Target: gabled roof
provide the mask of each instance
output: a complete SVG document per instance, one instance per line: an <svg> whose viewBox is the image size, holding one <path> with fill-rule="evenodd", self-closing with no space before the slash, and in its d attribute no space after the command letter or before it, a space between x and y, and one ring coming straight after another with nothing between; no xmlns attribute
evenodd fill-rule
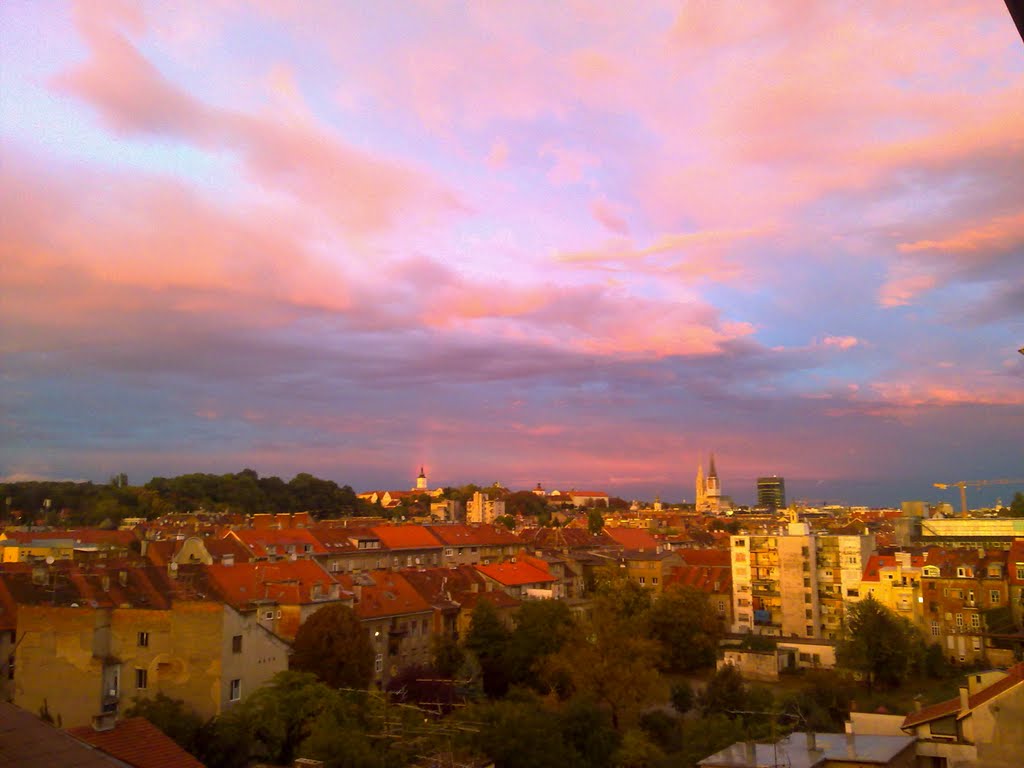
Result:
<svg viewBox="0 0 1024 768"><path fill-rule="evenodd" d="M90 726L80 726L67 729L67 733L79 740L135 768L205 768L202 763L144 718L137 717L119 721L111 730L97 731ZM63 763L63 765L75 766L79 763Z"/></svg>
<svg viewBox="0 0 1024 768"><path fill-rule="evenodd" d="M711 567L716 568L726 568L731 570L731 554L729 550L711 549L688 549L677 551L675 554L683 560L686 565Z"/></svg>
<svg viewBox="0 0 1024 768"><path fill-rule="evenodd" d="M436 549L441 547L441 543L438 538L425 527L421 525L383 525L372 528L373 532L389 550L418 549Z"/></svg>
<svg viewBox="0 0 1024 768"><path fill-rule="evenodd" d="M522 562L505 562L494 565L475 565L476 570L504 586L519 586L527 584L556 582L557 578L544 570L528 563Z"/></svg>
<svg viewBox="0 0 1024 768"><path fill-rule="evenodd" d="M128 764L89 747L69 734L43 721L34 715L7 702L0 701L0 760L5 768L38 768L42 766L59 766L71 768L125 768Z"/></svg>
<svg viewBox="0 0 1024 768"><path fill-rule="evenodd" d="M236 608L246 608L255 601L270 600L283 605L304 605L329 600L330 588L338 582L318 562L308 559L269 562L251 562L232 565L213 565L204 567L211 582L225 601ZM313 587L318 587L318 598L313 597Z"/></svg>
<svg viewBox="0 0 1024 768"><path fill-rule="evenodd" d="M96 607L129 607L151 609L169 609L174 590L162 568L111 561L100 564L80 565L71 561L59 561L50 567L19 563L5 563L0 569L0 578L12 600L19 605L40 605Z"/></svg>
<svg viewBox="0 0 1024 768"><path fill-rule="evenodd" d="M527 545L533 547L564 549L588 549L605 546L609 543L606 537L592 534L585 528L572 528L568 527L558 528L539 527L522 530L519 534L519 538Z"/></svg>
<svg viewBox="0 0 1024 768"><path fill-rule="evenodd" d="M901 726L904 730L911 727L955 714L958 720L967 716L975 709L1000 696L1009 690L1024 683L1024 661L1010 668L1005 676L968 697L968 706L964 709L959 697L935 704L908 715Z"/></svg>
<svg viewBox="0 0 1024 768"><path fill-rule="evenodd" d="M666 587L674 585L691 587L710 594L730 593L732 581L731 569L716 567L686 564L673 567L665 583Z"/></svg>
<svg viewBox="0 0 1024 768"><path fill-rule="evenodd" d="M359 575L358 584L350 574L339 574L339 581L350 591L354 592L357 596L354 610L361 620L378 619L414 613L429 612L433 610L431 604L418 593L402 574L396 571L373 571Z"/></svg>
<svg viewBox="0 0 1024 768"><path fill-rule="evenodd" d="M425 526L444 546L517 546L521 544L520 539L512 532L489 525L442 524Z"/></svg>
<svg viewBox="0 0 1024 768"><path fill-rule="evenodd" d="M308 529L302 528L278 529L266 528L268 529L247 529L230 531L224 536L237 538L251 553L254 557L261 558L287 555L290 547L294 548L296 554L304 554L306 545L310 546L309 554L327 554L327 550L312 534ZM269 551L268 547L274 547L274 552Z"/></svg>
<svg viewBox="0 0 1024 768"><path fill-rule="evenodd" d="M638 528L607 527L602 531L606 537L616 544L632 550L656 551L659 547L658 541L646 530Z"/></svg>

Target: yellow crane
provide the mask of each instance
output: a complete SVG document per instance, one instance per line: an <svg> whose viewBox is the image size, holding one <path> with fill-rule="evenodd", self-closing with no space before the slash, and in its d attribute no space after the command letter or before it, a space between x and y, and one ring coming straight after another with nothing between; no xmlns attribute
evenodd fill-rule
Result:
<svg viewBox="0 0 1024 768"><path fill-rule="evenodd" d="M941 489L947 489L954 486L959 488L961 501L961 517L967 517L968 513L966 497L966 487L980 487L992 485L1010 485L1019 484L1024 485L1024 479L996 479L994 480L959 481L944 483L933 483L934 487Z"/></svg>

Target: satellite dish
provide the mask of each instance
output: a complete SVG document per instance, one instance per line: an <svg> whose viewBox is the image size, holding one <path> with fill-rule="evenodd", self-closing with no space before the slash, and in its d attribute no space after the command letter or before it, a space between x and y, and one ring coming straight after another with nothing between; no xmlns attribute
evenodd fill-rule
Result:
<svg viewBox="0 0 1024 768"><path fill-rule="evenodd" d="M55 562L55 558L51 555L46 557L44 561L48 564L46 565L51 565Z"/></svg>

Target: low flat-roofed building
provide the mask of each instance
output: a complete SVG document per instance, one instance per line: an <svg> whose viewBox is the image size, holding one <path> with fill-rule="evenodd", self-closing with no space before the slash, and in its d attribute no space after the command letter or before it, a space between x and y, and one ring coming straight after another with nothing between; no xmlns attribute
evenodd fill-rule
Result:
<svg viewBox="0 0 1024 768"><path fill-rule="evenodd" d="M699 761L698 765L708 768L772 768L777 765L792 768L834 768L874 766L885 766L891 768L910 768L915 765L915 738L910 736L892 736L846 733L809 733L795 732L776 743L738 742L723 750Z"/></svg>

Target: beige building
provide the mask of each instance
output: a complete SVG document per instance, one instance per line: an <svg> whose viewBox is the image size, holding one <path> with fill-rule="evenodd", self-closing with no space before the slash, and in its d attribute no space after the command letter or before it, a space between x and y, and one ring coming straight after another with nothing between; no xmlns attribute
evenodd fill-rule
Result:
<svg viewBox="0 0 1024 768"><path fill-rule="evenodd" d="M467 522L473 524L493 524L498 517L505 515L505 501L490 499L487 494L478 491L474 493L472 499L466 504L466 514Z"/></svg>
<svg viewBox="0 0 1024 768"><path fill-rule="evenodd" d="M968 675L965 684L960 687L958 697L922 709L907 716L902 725L904 731L917 737L918 764L948 768L1019 768L1024 757L1024 682L1024 662L1006 671L993 671Z"/></svg>

